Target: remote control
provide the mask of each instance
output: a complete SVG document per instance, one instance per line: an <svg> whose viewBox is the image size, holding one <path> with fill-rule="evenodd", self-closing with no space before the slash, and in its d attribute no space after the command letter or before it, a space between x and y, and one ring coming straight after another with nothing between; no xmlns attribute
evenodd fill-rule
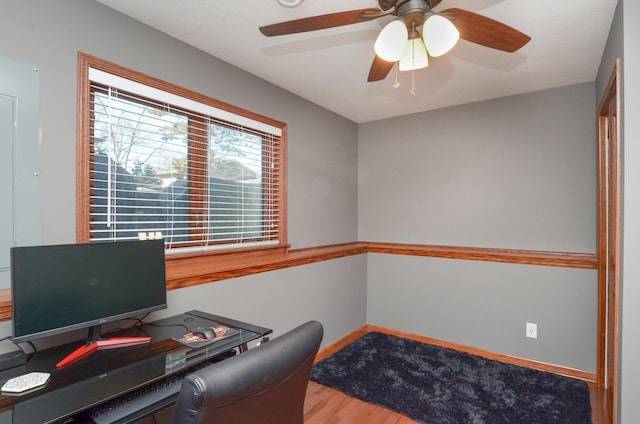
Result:
<svg viewBox="0 0 640 424"><path fill-rule="evenodd" d="M9 379L1 388L1 392L20 393L42 386L48 381L50 374L43 372L32 372L27 374Z"/></svg>

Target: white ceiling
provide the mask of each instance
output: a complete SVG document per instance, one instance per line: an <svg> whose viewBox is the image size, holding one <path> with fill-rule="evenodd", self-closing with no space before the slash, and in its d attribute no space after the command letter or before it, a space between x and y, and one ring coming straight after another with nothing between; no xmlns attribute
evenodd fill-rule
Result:
<svg viewBox="0 0 640 424"><path fill-rule="evenodd" d="M415 97L410 94L412 82L411 72L399 73L400 86L394 90L395 69L391 71L385 80L371 83L366 81L373 56L373 44L378 33L391 17L325 30L275 37L265 37L258 30L259 26L316 15L378 6L377 0L303 0L298 7L283 7L275 0L98 0L99 2L330 110L358 123L516 94L578 83L594 81L618 0L443 0L435 11L456 7L478 13L509 25L532 37L531 41L516 53L507 53L476 45L463 40L447 55L431 59L429 67L415 72Z"/></svg>

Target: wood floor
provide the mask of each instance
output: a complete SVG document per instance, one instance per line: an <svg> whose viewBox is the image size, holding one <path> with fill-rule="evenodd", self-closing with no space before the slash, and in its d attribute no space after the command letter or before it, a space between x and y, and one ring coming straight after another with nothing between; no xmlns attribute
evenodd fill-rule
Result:
<svg viewBox="0 0 640 424"><path fill-rule="evenodd" d="M416 422L407 417L378 406L361 401L343 394L340 392L311 381L307 390L304 409L304 424L411 424ZM589 387L592 411L592 424L610 424L602 407L604 395L597 387L595 383L587 382ZM366 327L355 332L318 353L316 361L324 359L369 331ZM397 334L404 337L408 336L405 334Z"/></svg>
<svg viewBox="0 0 640 424"><path fill-rule="evenodd" d="M357 424L412 424L416 422L404 416L374 405L347 396L337 391L321 385L314 382L310 382L307 391L305 402L304 420L305 424L340 424L344 423Z"/></svg>
<svg viewBox="0 0 640 424"><path fill-rule="evenodd" d="M314 382L310 382L307 391L304 410L304 424L416 424L413 420L384 408L355 399L329 388ZM592 424L608 424L597 401L598 394L594 384L589 384L592 407Z"/></svg>
<svg viewBox="0 0 640 424"><path fill-rule="evenodd" d="M311 381L307 390L304 408L304 424L414 424L416 422L404 416L381 407L361 401L343 394L340 392ZM595 385L589 384L592 397L592 418L593 424L607 424L602 409L598 407L597 399L598 393L594 389ZM142 422L141 424L170 424L172 409L168 409Z"/></svg>

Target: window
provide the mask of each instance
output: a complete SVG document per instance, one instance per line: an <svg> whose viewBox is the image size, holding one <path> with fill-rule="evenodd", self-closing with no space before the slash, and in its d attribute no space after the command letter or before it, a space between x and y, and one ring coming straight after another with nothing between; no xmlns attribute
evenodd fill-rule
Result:
<svg viewBox="0 0 640 424"><path fill-rule="evenodd" d="M163 238L168 252L192 252L286 246L285 212L285 125L280 123L101 60L80 54L80 125L78 149L78 237L79 241L110 241Z"/></svg>

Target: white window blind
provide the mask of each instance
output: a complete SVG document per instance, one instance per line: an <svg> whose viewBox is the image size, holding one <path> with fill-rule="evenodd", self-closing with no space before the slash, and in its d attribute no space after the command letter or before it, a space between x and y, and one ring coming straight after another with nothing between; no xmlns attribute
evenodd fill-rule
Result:
<svg viewBox="0 0 640 424"><path fill-rule="evenodd" d="M281 156L281 129L257 120L91 68L89 74L91 86L90 143L90 241L111 241L163 237L169 251L223 249L276 244L280 243L282 206L280 200L282 165Z"/></svg>

